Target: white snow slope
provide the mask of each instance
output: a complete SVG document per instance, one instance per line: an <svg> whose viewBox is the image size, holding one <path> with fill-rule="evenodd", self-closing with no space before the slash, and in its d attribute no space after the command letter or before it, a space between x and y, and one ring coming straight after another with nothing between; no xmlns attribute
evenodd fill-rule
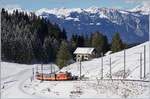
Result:
<svg viewBox="0 0 150 99"><path fill-rule="evenodd" d="M127 75L127 79L134 79L139 80L140 78L140 53L142 53L142 76L144 76L144 45L147 45L145 46L146 54L146 77L148 77L149 73L149 49L148 42L145 43L132 48L128 49L125 51L126 55L126 59L125 66ZM121 78L123 77L124 63L124 51L122 51L109 55L103 57L103 70L104 78L109 78L110 70L110 58L111 58L112 76L112 78ZM84 77L89 77L91 79L96 79L96 77L101 77L101 58L97 58L90 61L87 61L81 62L82 71L82 75L86 76ZM75 75L79 75L79 68L80 64L78 63L74 63L62 69L61 71L68 71L74 74Z"/></svg>
<svg viewBox="0 0 150 99"><path fill-rule="evenodd" d="M34 67L34 71L35 73L38 66L38 69L39 73L41 71L39 70L41 66L39 64L31 65L19 64L13 63L1 62L1 90L2 98L37 98L39 97L35 96L25 93L27 92L22 89L22 88L25 81L32 78L33 76L33 69ZM46 68L44 68L46 73L48 69L49 71L50 65L49 63L49 65L42 65ZM57 66L53 64L52 67L53 65L53 70L58 70L58 67Z"/></svg>
<svg viewBox="0 0 150 99"><path fill-rule="evenodd" d="M82 62L82 74L85 78L89 78L87 80L81 81L46 81L42 82L38 80L35 79L31 81L31 77L33 77L32 73L32 69L33 67L36 72L37 66L38 65L21 65L19 64L2 62L1 65L2 76L1 77L1 90L2 98L111 98L109 97L116 98L148 98L149 96L149 83L147 82L132 81L114 80L100 80L101 74L101 58L97 58L92 60ZM143 68L144 64L143 57L144 59L143 52L143 46L146 45L146 77L144 80L148 81L149 71L149 42L147 42L132 48L126 50L126 70L127 74L126 79L129 79L140 80L140 54L138 53L142 53L142 77L143 75ZM112 78L118 78L122 79L123 74L124 60L124 53L125 52L122 51L106 56L103 57L103 71L104 79L109 79L109 70L110 64L109 60L111 56ZM61 71L67 71L72 72L73 75L79 75L79 63L74 63L62 69ZM48 65L44 65L45 72L51 71L50 70L50 64ZM55 70L58 70L57 66L53 65L53 69L55 66ZM40 66L38 66L38 71L40 68Z"/></svg>

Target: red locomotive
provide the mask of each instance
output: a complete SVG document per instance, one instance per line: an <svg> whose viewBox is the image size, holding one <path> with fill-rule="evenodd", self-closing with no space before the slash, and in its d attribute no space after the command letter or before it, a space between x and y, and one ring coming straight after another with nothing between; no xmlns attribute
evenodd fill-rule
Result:
<svg viewBox="0 0 150 99"><path fill-rule="evenodd" d="M62 72L55 74L56 73L47 74L41 73L37 73L36 78L39 80L52 81L56 81L69 80L76 80L79 78L76 76L72 76L71 73L67 72Z"/></svg>

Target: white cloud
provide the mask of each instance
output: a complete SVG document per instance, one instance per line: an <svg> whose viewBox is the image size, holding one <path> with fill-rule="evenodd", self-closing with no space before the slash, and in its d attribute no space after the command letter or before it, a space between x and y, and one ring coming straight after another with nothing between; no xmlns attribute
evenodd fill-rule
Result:
<svg viewBox="0 0 150 99"><path fill-rule="evenodd" d="M21 6L17 4L8 4L4 5L0 4L1 8L11 9L16 8L21 8Z"/></svg>
<svg viewBox="0 0 150 99"><path fill-rule="evenodd" d="M143 14L146 14L150 13L150 0L127 0L127 3L137 3L137 6L131 9L128 10L132 11L142 11Z"/></svg>
<svg viewBox="0 0 150 99"><path fill-rule="evenodd" d="M150 2L150 0L126 0L127 3L141 3L146 2Z"/></svg>
<svg viewBox="0 0 150 99"><path fill-rule="evenodd" d="M137 3L142 5L149 4L150 4L150 0L126 0L127 3Z"/></svg>

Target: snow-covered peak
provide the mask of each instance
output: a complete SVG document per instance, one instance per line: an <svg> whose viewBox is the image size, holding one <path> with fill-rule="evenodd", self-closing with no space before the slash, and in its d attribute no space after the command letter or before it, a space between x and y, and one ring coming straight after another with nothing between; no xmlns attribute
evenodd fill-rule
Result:
<svg viewBox="0 0 150 99"><path fill-rule="evenodd" d="M59 16L64 16L65 17L69 16L71 12L76 12L81 13L82 11L82 9L80 8L73 8L69 9L65 8L55 8L51 9L43 8L35 12L37 14L35 15L40 15L44 13L53 14Z"/></svg>
<svg viewBox="0 0 150 99"><path fill-rule="evenodd" d="M120 10L119 11L120 13L125 14L129 14L129 12L128 11Z"/></svg>
<svg viewBox="0 0 150 99"><path fill-rule="evenodd" d="M150 7L149 3L146 4L145 2L145 4L136 6L136 7L130 10L132 12L141 12L143 14L149 14L150 12Z"/></svg>
<svg viewBox="0 0 150 99"><path fill-rule="evenodd" d="M99 12L99 8L94 6L95 7L90 7L84 10L91 13L95 13Z"/></svg>
<svg viewBox="0 0 150 99"><path fill-rule="evenodd" d="M75 12L79 14L81 13L91 17L93 17L93 13L96 17L97 16L100 18L105 18L110 19L112 18L112 14L115 16L119 15L117 14L119 13L128 15L126 14L130 14L130 11L123 10L119 9L107 8L101 8L97 7L93 6L95 7L84 8L86 9L76 8L54 8L50 9L44 8L40 9L35 12L37 14L35 15L42 16L46 16L50 14L56 15L57 17L61 18L65 18L70 19L71 12L72 13L74 13Z"/></svg>
<svg viewBox="0 0 150 99"><path fill-rule="evenodd" d="M40 16L41 14L43 16L48 14L52 14L57 16L61 18L62 17L70 17L70 14L74 12L81 13L88 13L89 15L92 14L96 14L101 18L108 18L108 13L112 12L112 13L118 10L114 9L102 8L96 7L90 7L85 9L77 8L69 8L71 9L65 8L55 8L51 9L43 8L35 12L36 14L36 15Z"/></svg>

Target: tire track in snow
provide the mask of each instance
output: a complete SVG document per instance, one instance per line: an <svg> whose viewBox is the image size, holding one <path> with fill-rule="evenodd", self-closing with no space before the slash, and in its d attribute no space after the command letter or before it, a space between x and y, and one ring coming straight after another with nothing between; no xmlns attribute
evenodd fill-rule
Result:
<svg viewBox="0 0 150 99"><path fill-rule="evenodd" d="M25 70L21 70L21 71L15 74L5 77L1 78L1 82L2 81L6 80L12 77L18 76L18 75L23 73L26 69Z"/></svg>
<svg viewBox="0 0 150 99"><path fill-rule="evenodd" d="M28 73L28 76L29 77L27 77L19 83L18 88L21 92L26 94L27 95L31 96L33 98L46 98L38 95L33 94L35 95L29 93L22 88L25 86L23 86L26 81L28 80L31 75L29 75L29 74L26 70L26 73ZM26 75L27 75L27 74L26 74Z"/></svg>
<svg viewBox="0 0 150 99"><path fill-rule="evenodd" d="M18 75L20 75L26 71L27 70L23 70L13 75L6 77L2 80L1 79L1 84L4 84L2 85L7 87L4 87L4 90L7 90L13 87L11 84L14 83L13 85L15 85L19 80L18 79Z"/></svg>
<svg viewBox="0 0 150 99"><path fill-rule="evenodd" d="M18 94L19 95L23 95L22 96L22 97L26 97L33 98L31 97L36 98L38 98L33 96L34 95L29 94L22 89L23 83L33 74L30 73L30 69L27 69L23 70L16 74L8 77L6 77L4 81L10 79L10 80L15 79L18 81L16 82L12 85L9 86L8 84L9 87L6 89L4 89L4 90L7 95L4 95L3 98L8 98L12 96L14 98L18 98ZM13 89L14 92L12 92ZM21 96L19 97L20 99L21 97Z"/></svg>

